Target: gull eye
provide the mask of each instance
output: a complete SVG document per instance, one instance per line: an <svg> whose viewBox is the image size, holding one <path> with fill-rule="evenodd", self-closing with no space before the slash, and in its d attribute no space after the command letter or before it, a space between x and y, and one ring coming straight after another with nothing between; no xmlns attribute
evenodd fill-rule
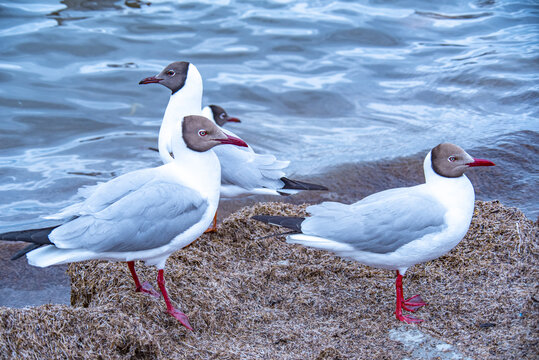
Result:
<svg viewBox="0 0 539 360"><path fill-rule="evenodd" d="M171 69L166 72L167 75L172 77L172 76L176 75L175 74L174 70Z"/></svg>
<svg viewBox="0 0 539 360"><path fill-rule="evenodd" d="M226 113L222 113L218 116L222 119L225 119L226 117Z"/></svg>
<svg viewBox="0 0 539 360"><path fill-rule="evenodd" d="M203 137L207 135L207 131L202 129L203 130L199 130L198 132L199 136Z"/></svg>
<svg viewBox="0 0 539 360"><path fill-rule="evenodd" d="M449 162L452 162L456 161L456 156L449 156L448 159Z"/></svg>

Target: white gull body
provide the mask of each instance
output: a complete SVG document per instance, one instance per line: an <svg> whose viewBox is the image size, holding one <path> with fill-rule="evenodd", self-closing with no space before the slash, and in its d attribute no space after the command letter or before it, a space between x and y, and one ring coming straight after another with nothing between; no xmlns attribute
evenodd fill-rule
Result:
<svg viewBox="0 0 539 360"><path fill-rule="evenodd" d="M431 165L430 151L424 162L425 183L413 187L392 189L373 194L351 205L328 202L308 207L307 211L312 215L303 222L301 227L303 234L288 235L288 241L335 252L341 256L351 258L363 264L378 268L398 270L403 276L407 269L413 265L435 259L448 252L459 243L468 230L473 213L475 196L472 184L465 175L455 178L443 177L434 172Z"/></svg>
<svg viewBox="0 0 539 360"><path fill-rule="evenodd" d="M45 246L26 254L31 265L43 267L56 264L93 259L101 259L125 261L140 260L163 269L167 258L171 253L188 245L204 232L210 224L217 208L219 197L220 165L214 151L198 152L188 149L183 141L173 141L174 152L181 155L182 161L172 161L159 167L137 170L81 191L87 197L83 202L75 204L54 215L48 216L47 219L66 220L77 217L52 231L48 238L56 245Z"/></svg>

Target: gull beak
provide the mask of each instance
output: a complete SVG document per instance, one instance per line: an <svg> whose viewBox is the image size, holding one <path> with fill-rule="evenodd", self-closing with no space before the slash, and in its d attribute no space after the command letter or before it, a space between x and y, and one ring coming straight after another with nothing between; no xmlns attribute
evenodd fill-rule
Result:
<svg viewBox="0 0 539 360"><path fill-rule="evenodd" d="M488 160L482 159L475 159L475 158L473 159L474 161L470 163L465 164L468 165L469 167L486 166L494 166L496 165L492 162Z"/></svg>
<svg viewBox="0 0 539 360"><path fill-rule="evenodd" d="M143 84L158 83L164 79L162 79L155 77L147 77L139 82L139 84Z"/></svg>
<svg viewBox="0 0 539 360"><path fill-rule="evenodd" d="M229 144L244 147L248 147L247 143L246 143L242 140L236 137L225 135L228 137L225 139L214 139L214 140L219 142L222 144Z"/></svg>
<svg viewBox="0 0 539 360"><path fill-rule="evenodd" d="M240 119L233 117L229 117L227 120L227 122L230 122L241 123Z"/></svg>

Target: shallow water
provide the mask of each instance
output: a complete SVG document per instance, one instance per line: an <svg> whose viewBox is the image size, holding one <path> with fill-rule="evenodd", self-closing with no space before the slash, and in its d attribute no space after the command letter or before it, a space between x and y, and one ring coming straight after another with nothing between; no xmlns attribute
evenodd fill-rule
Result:
<svg viewBox="0 0 539 360"><path fill-rule="evenodd" d="M196 64L204 79L204 104L218 103L243 122L229 127L260 152L270 152L291 161L290 173L304 179L314 176L338 193L347 193L352 178L387 188L399 179L398 167L381 178L368 172L348 177L358 164L407 163L411 158L420 160L429 149L443 141L458 143L477 157L487 157L504 166L490 172L491 179L478 196L521 208L533 219L538 215L538 70L538 8L535 1L454 1L444 5L429 1L258 1L74 1L49 2L0 0L0 112L0 232L34 225L40 215L54 212L76 199L76 188L140 168L159 165L158 155L146 149L155 145L158 127L169 96L168 90L158 85L138 86L138 80L157 73L167 63L182 59Z"/></svg>
<svg viewBox="0 0 539 360"><path fill-rule="evenodd" d="M10 228L34 221L39 214L51 212L69 203L79 185L92 184L135 169L159 164L159 159L145 148L156 145L156 135L169 94L166 88L155 85L137 86L139 79L156 73L174 59L195 62L205 80L205 103L218 103L244 122L231 128L261 152L271 152L283 159L292 159L291 172L298 175L323 174L331 166L407 156L425 151L442 141L455 142L468 149L501 147L498 139L505 134L516 146L532 140L539 129L537 110L538 7L531 1L459 1L449 5L436 5L429 1L379 2L316 1L212 2L63 1L58 3L15 2L1 2L0 106L3 116L0 139L0 227ZM525 203L538 200L501 193L501 198L517 198L530 215L537 216L537 208ZM523 172L521 181L537 183L537 172ZM536 147L527 155L536 157Z"/></svg>

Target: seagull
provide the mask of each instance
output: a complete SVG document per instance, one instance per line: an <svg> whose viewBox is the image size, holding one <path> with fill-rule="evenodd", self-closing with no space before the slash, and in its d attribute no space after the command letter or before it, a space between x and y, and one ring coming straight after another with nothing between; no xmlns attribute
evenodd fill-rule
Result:
<svg viewBox="0 0 539 360"><path fill-rule="evenodd" d="M273 154L258 154L249 146L244 148L228 147L234 150L229 151L217 148L214 150L221 164L221 197L228 198L255 195L291 195L303 190L329 190L324 186L287 178L284 170L291 162L278 160ZM164 115L159 134L158 146L161 159L166 163L179 156L172 151L170 139L172 126L176 119L186 114L197 114L204 115L201 109L203 88L201 75L194 64L182 61L169 64L156 76L148 77L140 81L139 84L145 84L158 83L170 89L172 93ZM239 138L236 134L227 129L219 128L227 135ZM216 218L212 227L208 231L215 231Z"/></svg>
<svg viewBox="0 0 539 360"><path fill-rule="evenodd" d="M158 142L158 150L163 163L171 162L174 158L173 154L172 139L177 121L187 115L202 115L201 108L203 88L202 78L198 70L194 64L182 61L169 64L161 73L154 77L148 77L140 81L139 84L143 84L158 83L165 86L170 89L172 93L165 111L159 133Z"/></svg>
<svg viewBox="0 0 539 360"><path fill-rule="evenodd" d="M417 323L423 320L407 315L403 315L403 310L414 312L426 304L418 294L404 301L402 279L409 267L438 258L448 252L459 243L466 233L471 222L474 208L474 188L464 173L471 167L496 165L491 161L473 158L457 145L446 143L442 143L432 149L427 155L424 161L425 183L416 186L391 189L376 193L350 205L334 202L327 202L307 207L307 211L311 216L306 218L262 215L257 215L252 218L263 222L292 229L291 235L287 235L287 241L333 252L343 257L350 258L368 266L392 270L396 270L396 318L406 323Z"/></svg>
<svg viewBox="0 0 539 360"><path fill-rule="evenodd" d="M0 234L0 240L23 241L33 243L26 254L29 264L39 267L95 259L126 261L135 283L135 291L147 293L156 296L160 295L147 283L141 284L135 271L134 260L141 260L158 268L157 282L166 304L167 312L188 329L193 330L186 315L172 306L165 287L164 274L165 263L170 254L188 245L201 235L211 222L219 202L220 164L212 149L217 145L228 144L239 146L248 146L243 140L226 135L210 120L201 116L193 115L176 122L176 127L171 140L172 150L183 160L170 162L155 168L136 170L89 188L83 188L82 194L86 196L85 200L67 207L58 213L45 218L61 221L59 225L46 228L18 231Z"/></svg>
<svg viewBox="0 0 539 360"><path fill-rule="evenodd" d="M215 123L221 127L225 125L229 122L241 123L240 119L234 117L230 117L226 111L220 106L216 105L208 105L202 109L202 115L209 119L213 120Z"/></svg>

